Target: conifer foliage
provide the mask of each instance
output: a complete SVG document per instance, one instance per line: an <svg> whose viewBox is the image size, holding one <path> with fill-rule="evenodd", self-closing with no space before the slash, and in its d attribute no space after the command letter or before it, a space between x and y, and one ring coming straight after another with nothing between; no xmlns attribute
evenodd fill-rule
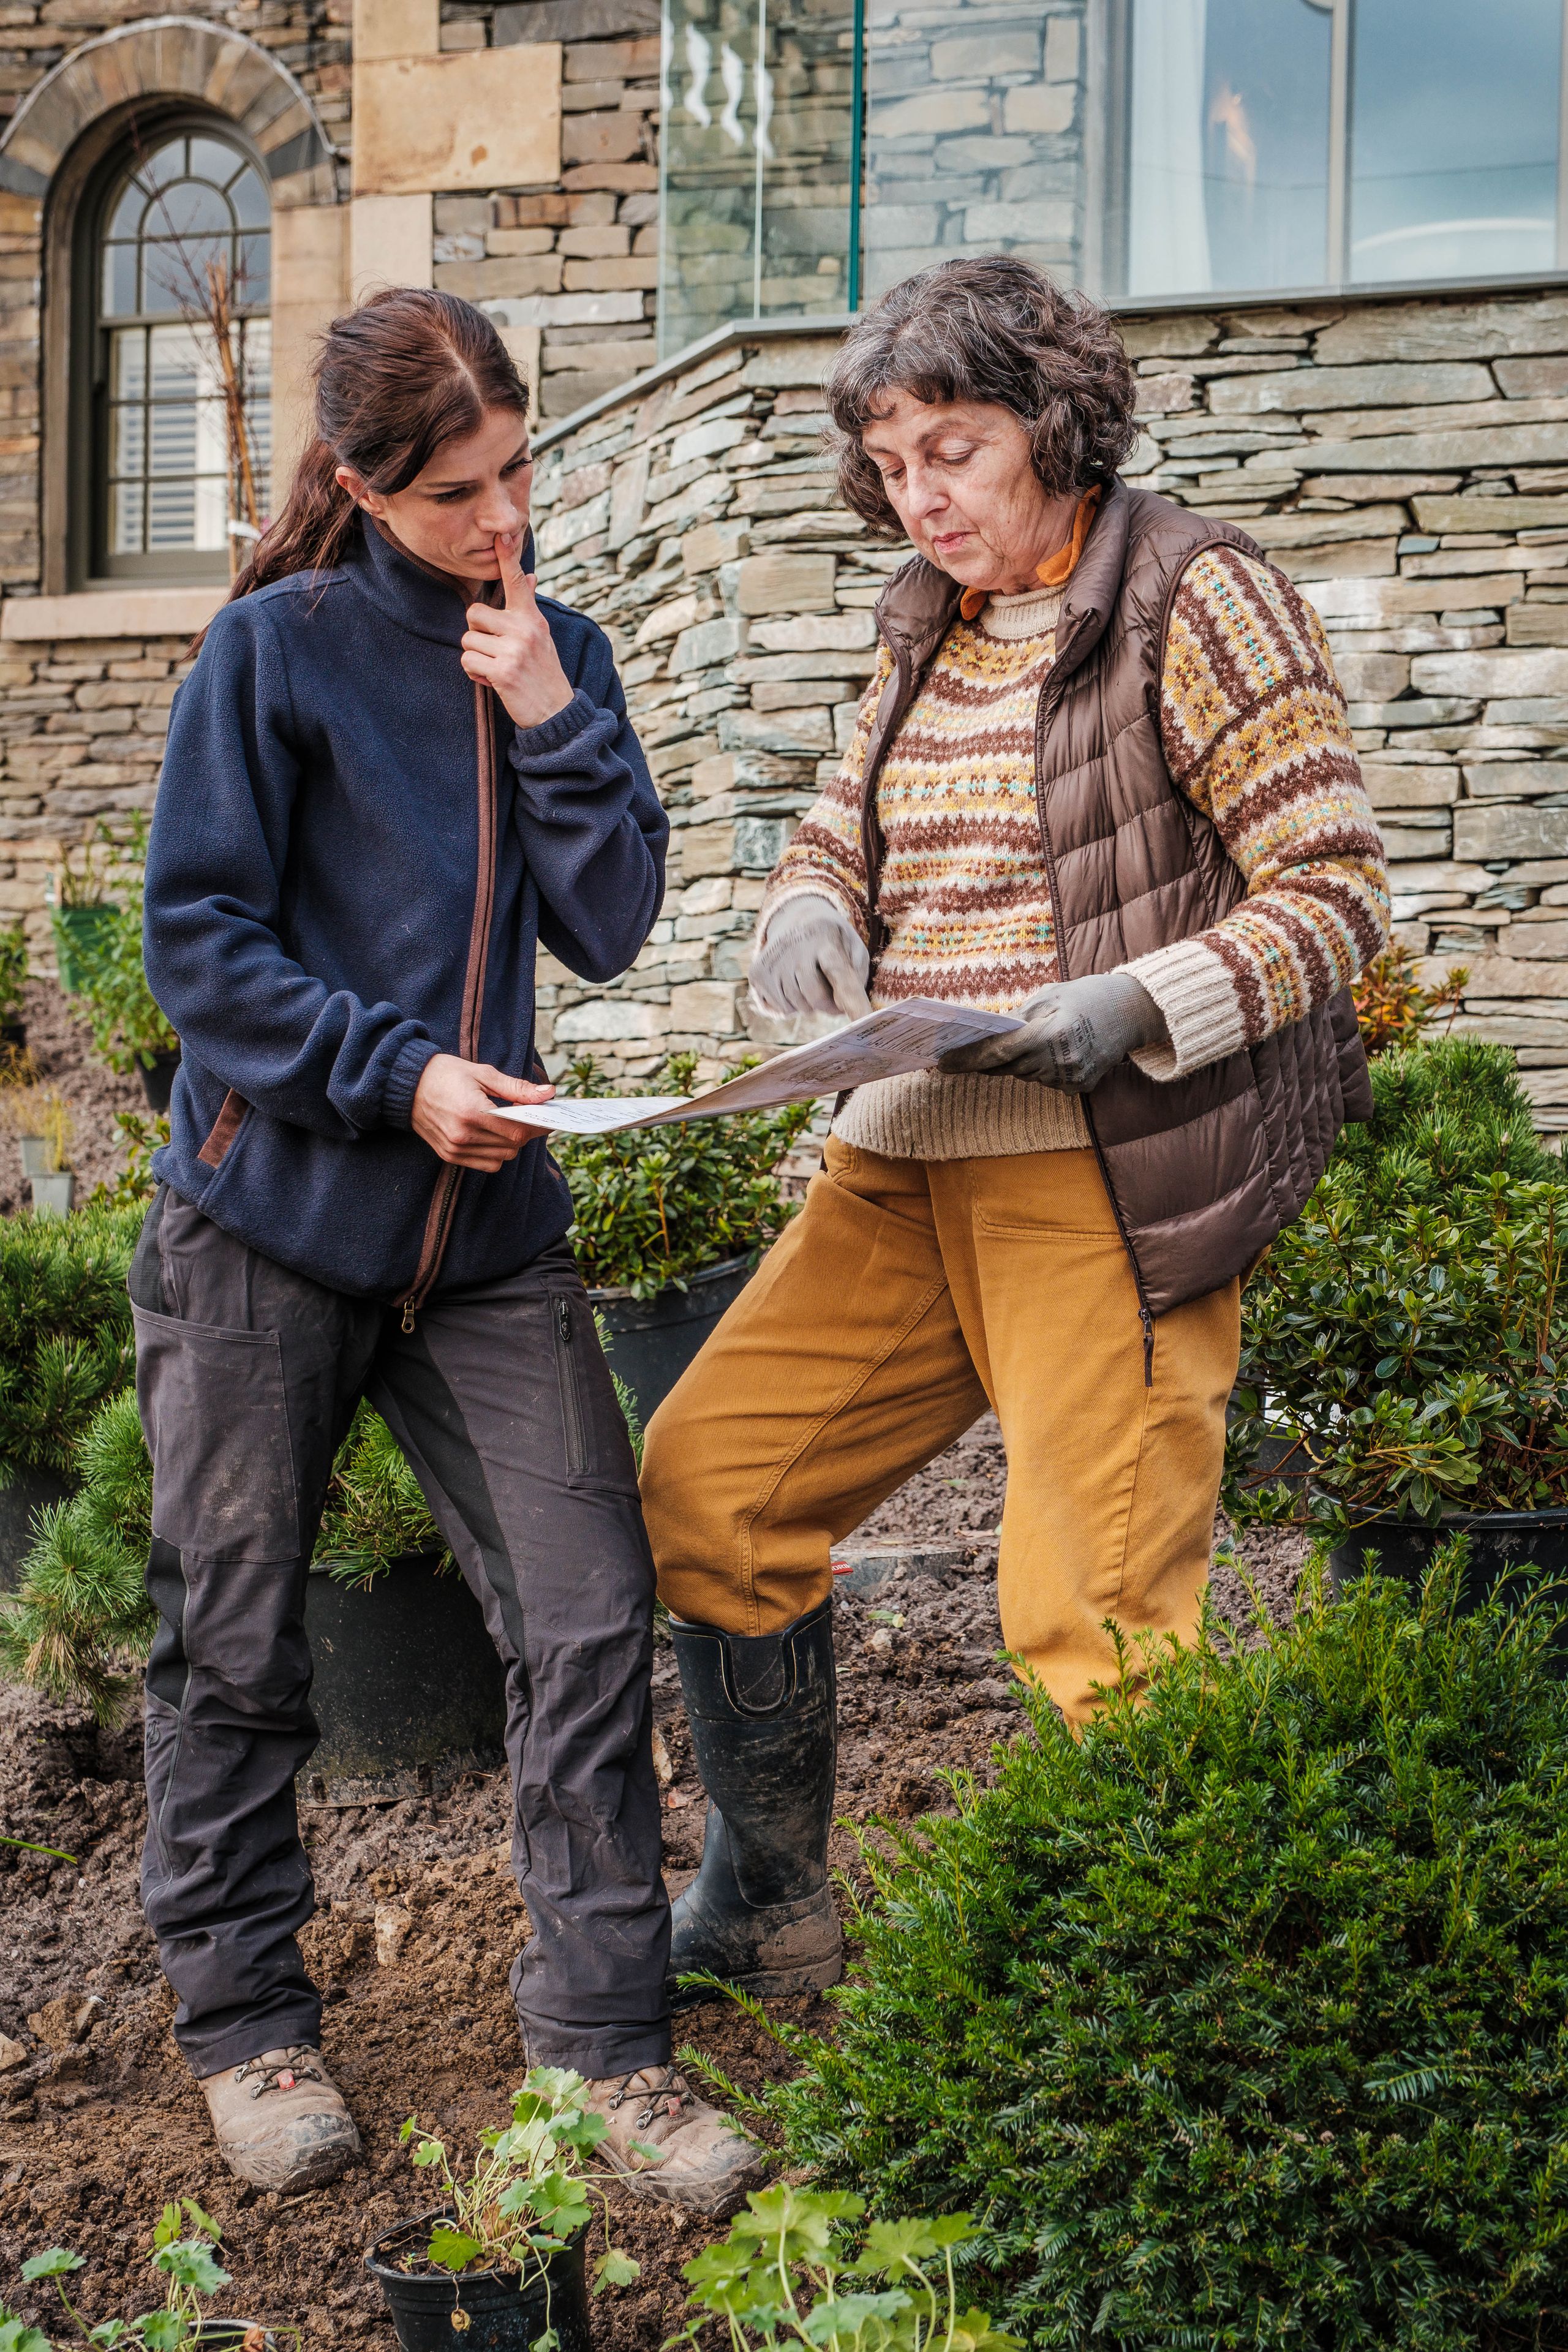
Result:
<svg viewBox="0 0 1568 2352"><path fill-rule="evenodd" d="M992 1789L957 1778L958 1816L887 1831L857 1923L861 1957L829 2042L791 2034L805 2072L766 2095L792 2159L887 2211L969 2210L992 2235L973 2291L1030 2346L1232 2352L1488 2352L1568 2344L1568 1688L1552 1674L1547 1612L1454 1614L1458 1546L1435 1569L1417 1618L1402 1586L1369 1578L1240 1654L1204 1643L1161 1664L1145 1706L1119 1698L1078 1738L1035 1696L1032 1734L1004 1753Z"/></svg>

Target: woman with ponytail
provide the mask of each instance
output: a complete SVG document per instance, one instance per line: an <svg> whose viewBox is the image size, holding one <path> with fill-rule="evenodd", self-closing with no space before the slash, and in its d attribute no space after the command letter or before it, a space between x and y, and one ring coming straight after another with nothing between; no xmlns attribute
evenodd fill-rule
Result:
<svg viewBox="0 0 1568 2352"><path fill-rule="evenodd" d="M629 1444L569 1244L570 1198L537 1130L497 1112L548 1096L533 1045L533 970L540 943L584 980L606 982L633 962L659 909L667 830L603 632L533 588L526 393L491 321L448 294L402 289L376 297L328 331L316 370L316 436L176 698L147 863L145 957L151 985L184 1045L157 1187L132 1266L140 1403L155 1468L149 1585L160 1619L147 1675L145 1907L179 2004L174 2025L231 2168L258 2187L290 2191L332 2179L358 2150L355 2127L319 2055L321 2007L296 1938L315 1906L292 1790L315 1746L303 1591L334 1454L363 1396L385 1418L412 1465L507 1665L514 1864L533 1934L510 1974L528 2058L587 2076L612 2162L656 2195L722 2212L758 2178L754 2150L670 2068L665 1895L649 1698L653 1577Z"/></svg>

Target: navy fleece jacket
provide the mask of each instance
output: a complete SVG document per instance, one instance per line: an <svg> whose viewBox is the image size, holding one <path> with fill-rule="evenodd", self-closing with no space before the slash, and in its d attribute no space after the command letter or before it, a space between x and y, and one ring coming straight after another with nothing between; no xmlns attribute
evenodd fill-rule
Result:
<svg viewBox="0 0 1568 2352"><path fill-rule="evenodd" d="M430 1058L458 1050L480 868L480 737L474 687L458 662L467 599L457 583L427 571L371 530L359 532L337 570L288 579L223 607L175 699L148 852L144 946L151 989L183 1041L167 1145L154 1172L230 1234L337 1290L394 1300L412 1286L442 1164L409 1126L415 1090ZM532 1066L535 949L540 941L582 979L603 982L633 962L660 907L668 825L629 720L606 637L585 617L540 598L574 698L543 726L520 730L488 692L494 782L494 877L477 1059L522 1076ZM564 1181L537 1140L498 1175L462 1174L435 1295L511 1274L564 1234L572 1216Z"/></svg>

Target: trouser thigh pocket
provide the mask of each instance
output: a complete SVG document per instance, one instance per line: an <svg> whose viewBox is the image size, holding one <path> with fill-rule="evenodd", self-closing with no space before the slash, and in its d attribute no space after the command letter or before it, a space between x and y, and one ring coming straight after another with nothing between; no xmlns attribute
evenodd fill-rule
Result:
<svg viewBox="0 0 1568 2352"><path fill-rule="evenodd" d="M565 1475L568 1485L584 1484L636 1492L637 1472L625 1420L600 1341L589 1299L581 1288L553 1289L546 1297L560 1395Z"/></svg>
<svg viewBox="0 0 1568 2352"><path fill-rule="evenodd" d="M300 1547L299 1512L280 1337L277 1332L241 1330L195 1324L135 1306L138 1402L153 1465L153 1534L177 1549L215 1560L263 1562L292 1559Z"/></svg>

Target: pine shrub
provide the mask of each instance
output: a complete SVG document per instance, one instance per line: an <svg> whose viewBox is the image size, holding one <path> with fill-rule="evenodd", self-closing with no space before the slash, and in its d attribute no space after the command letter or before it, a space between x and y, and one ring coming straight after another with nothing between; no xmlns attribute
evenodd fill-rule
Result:
<svg viewBox="0 0 1568 2352"><path fill-rule="evenodd" d="M764 2096L794 2162L868 2197L875 2212L971 2210L991 2239L970 2284L1032 2347L1331 2352L1489 2352L1568 2345L1568 1689L1550 1669L1551 1620L1539 1612L1454 1614L1458 1546L1438 1564L1416 1616L1402 1586L1371 1577L1244 1653L1222 1655L1208 1639L1161 1663L1145 1706L1116 1697L1079 1738L1035 1695L1032 1734L1001 1754L994 1787L954 1775L957 1816L882 1830L890 1848L868 1846L872 1892L854 1915L861 1958L828 2042L785 2031L805 2071Z"/></svg>
<svg viewBox="0 0 1568 2352"><path fill-rule="evenodd" d="M72 1471L74 1448L100 1404L132 1379L133 1339L126 1281L142 1211L89 1206L71 1216L0 1219L0 1483L22 1467L47 1467L65 1475Z"/></svg>

